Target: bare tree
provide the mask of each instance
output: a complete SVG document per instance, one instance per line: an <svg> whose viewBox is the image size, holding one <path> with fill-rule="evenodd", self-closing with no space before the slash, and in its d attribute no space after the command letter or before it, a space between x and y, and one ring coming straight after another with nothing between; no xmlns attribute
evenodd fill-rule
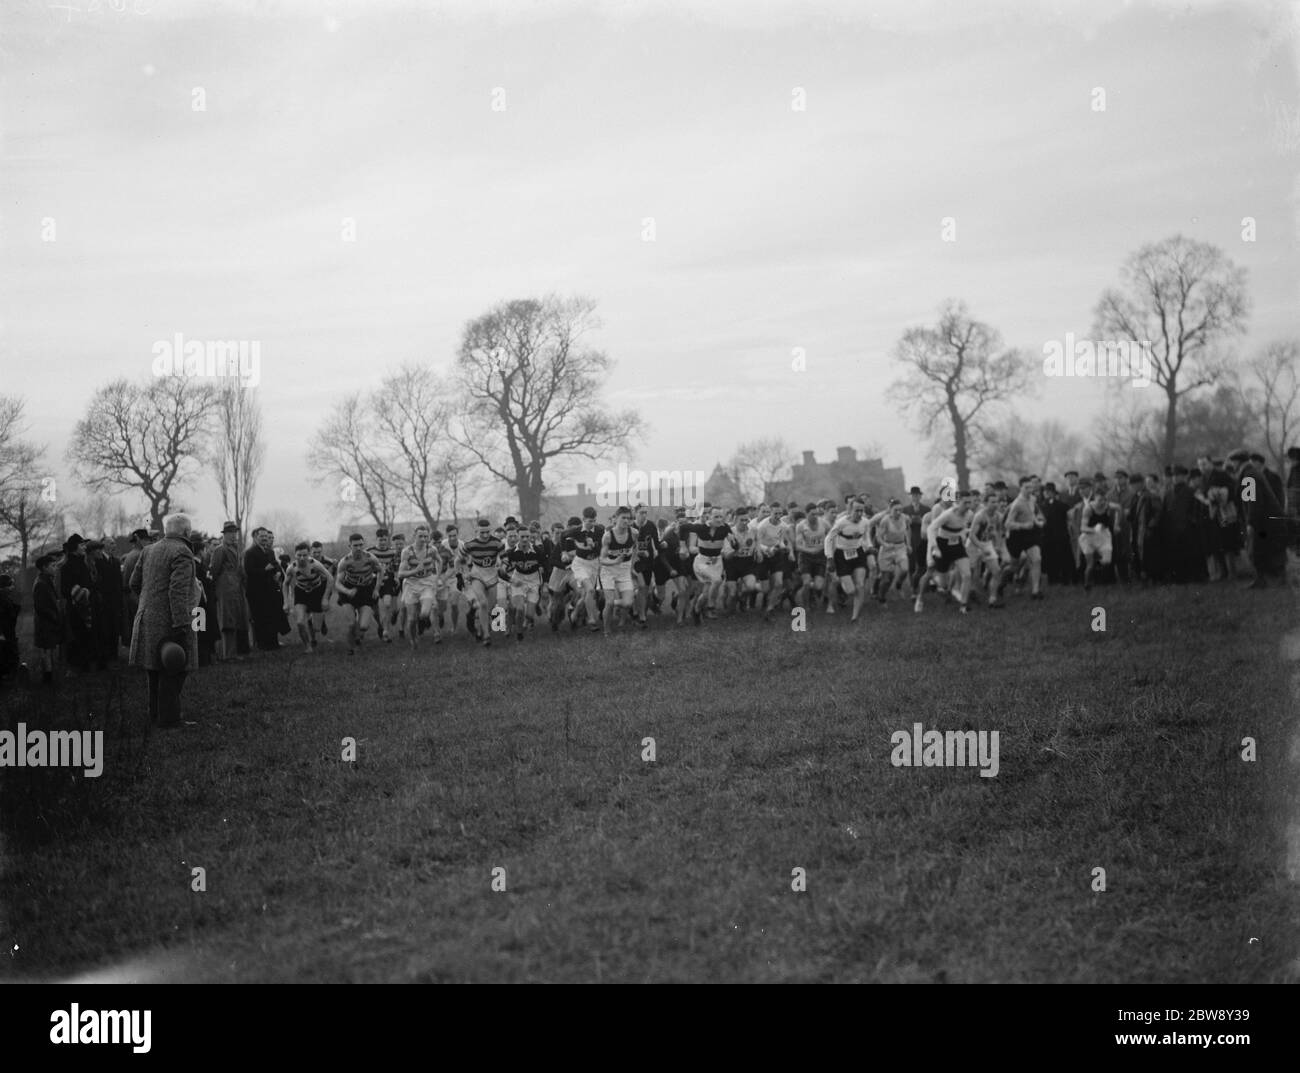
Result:
<svg viewBox="0 0 1300 1073"><path fill-rule="evenodd" d="M101 492L93 492L83 499L70 501L65 508L65 522L71 529L82 534L88 538L107 535L110 525L123 513L120 502L116 498Z"/></svg>
<svg viewBox="0 0 1300 1073"><path fill-rule="evenodd" d="M214 409L216 395L212 387L196 379L179 376L161 376L140 386L121 378L98 390L92 399L85 417L77 423L66 455L75 475L87 488L96 491L118 489L142 492L147 502L153 528L161 529L163 517L172 512L174 492L184 485L203 457Z"/></svg>
<svg viewBox="0 0 1300 1073"><path fill-rule="evenodd" d="M325 426L314 435L309 448L317 475L316 482L331 481L335 495L334 502L348 512L361 504L376 524L387 525L393 522L402 498L402 491L396 470L377 448L377 434L373 409L360 393L355 393L338 402ZM355 513L348 520L356 520Z"/></svg>
<svg viewBox="0 0 1300 1073"><path fill-rule="evenodd" d="M1058 419L1030 421L1017 414L1012 414L1000 422L987 426L977 454L980 469L987 478L1016 478L1033 474L1052 480L1069 468L1078 468L1086 451L1084 436L1070 430Z"/></svg>
<svg viewBox="0 0 1300 1073"><path fill-rule="evenodd" d="M769 495L768 488L775 482L789 479L792 465L798 458L797 454L781 437L763 437L738 446L726 467L741 490L747 502L754 503L765 502Z"/></svg>
<svg viewBox="0 0 1300 1073"><path fill-rule="evenodd" d="M300 541L313 539L301 515L296 511L284 507L258 513L257 518L259 527L267 528L273 532L275 545L280 547L286 552L292 555L294 545Z"/></svg>
<svg viewBox="0 0 1300 1073"><path fill-rule="evenodd" d="M407 366L385 379L370 403L381 455L385 460L392 484L400 488L402 499L416 509L431 528L439 526L447 501L457 499L474 461L450 436L456 407L453 389L425 368Z"/></svg>
<svg viewBox="0 0 1300 1073"><path fill-rule="evenodd" d="M1165 409L1160 462L1172 464L1178 445L1178 403L1187 394L1214 383L1224 364L1218 344L1244 330L1250 302L1245 289L1246 273L1214 246L1178 236L1140 248L1121 268L1122 288L1105 290L1096 308L1093 333L1100 340L1119 340L1150 345L1151 381L1163 390Z"/></svg>
<svg viewBox="0 0 1300 1073"><path fill-rule="evenodd" d="M32 549L39 546L57 532L61 519L56 504L56 488L53 478L41 472L45 449L20 439L24 427L22 417L24 405L20 398L0 396L0 533L12 534L13 539L0 546L17 545L19 566L26 567Z"/></svg>
<svg viewBox="0 0 1300 1073"><path fill-rule="evenodd" d="M581 298L562 300L553 296L540 300L520 300L502 303L466 325L456 365L456 377L463 396L464 428L459 441L491 474L514 489L523 519L540 518L545 468L550 461L575 457L598 458L627 449L629 442L643 433L642 419L633 411L607 412L598 395L613 363L604 353L584 345L584 335L598 326L592 301Z"/></svg>
<svg viewBox="0 0 1300 1073"><path fill-rule="evenodd" d="M942 308L937 326L908 329L897 346L894 359L906 368L903 377L889 386L889 398L917 414L922 434L938 439L941 429L945 444L951 446L951 454L945 456L955 467L958 484L969 488L971 459L989 421L995 418L1004 403L1030 391L1029 369L1022 355L1014 349L1004 349L1000 335L992 328L972 318L963 302L949 301Z"/></svg>
<svg viewBox="0 0 1300 1073"><path fill-rule="evenodd" d="M215 460L217 481L225 514L244 532L244 521L250 513L257 482L264 462L265 448L261 438L262 419L260 406L251 388L242 387L234 380L225 383L217 395L218 440Z"/></svg>
<svg viewBox="0 0 1300 1073"><path fill-rule="evenodd" d="M1273 468L1280 473L1286 473L1286 449L1295 443L1300 424L1300 341L1292 339L1271 342L1247 364L1242 396L1247 407L1255 413L1265 449L1272 459Z"/></svg>

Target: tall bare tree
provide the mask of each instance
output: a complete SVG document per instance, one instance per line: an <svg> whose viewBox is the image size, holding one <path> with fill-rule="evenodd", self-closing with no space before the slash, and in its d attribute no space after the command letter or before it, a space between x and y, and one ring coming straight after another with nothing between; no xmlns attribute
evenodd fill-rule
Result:
<svg viewBox="0 0 1300 1073"><path fill-rule="evenodd" d="M16 545L20 567L27 567L30 553L57 532L61 519L57 504L57 489L50 475L43 473L42 459L46 449L21 439L25 428L23 420L24 401L17 397L0 396L0 534L12 534L12 540L5 540L0 546Z"/></svg>
<svg viewBox="0 0 1300 1073"><path fill-rule="evenodd" d="M769 486L776 482L789 479L792 465L799 459L797 453L781 437L763 437L739 445L726 467L730 474L741 489L748 503L766 502Z"/></svg>
<svg viewBox="0 0 1300 1073"><path fill-rule="evenodd" d="M314 463L317 484L328 480L332 484L335 504L354 522L359 514L368 514L376 524L386 525L396 521L396 511L401 504L402 492L399 475L377 446L377 433L373 408L361 393L357 392L339 401L324 426L313 436L309 447Z"/></svg>
<svg viewBox="0 0 1300 1073"><path fill-rule="evenodd" d="M92 491L127 490L141 492L147 501L152 526L161 530L163 517L172 512L175 492L186 483L205 456L217 396L212 386L198 379L181 376L160 376L140 385L119 379L98 390L90 402L86 416L77 423L66 455L78 479Z"/></svg>
<svg viewBox="0 0 1300 1073"><path fill-rule="evenodd" d="M896 347L895 360L904 367L904 375L889 387L889 398L917 415L920 432L952 449L944 456L954 465L958 484L969 488L971 460L988 422L995 419L1006 402L1030 392L1029 368L1023 356L1014 349L1005 348L997 330L971 317L964 303L949 300L941 309L937 325L908 329Z"/></svg>
<svg viewBox="0 0 1300 1073"><path fill-rule="evenodd" d="M1244 330L1250 303L1245 287L1246 273L1214 246L1179 235L1138 249L1121 268L1121 288L1105 290L1096 308L1092 333L1099 339L1150 343L1151 381L1164 392L1164 416L1161 458L1163 465L1173 463L1178 443L1178 408L1181 400L1193 391L1214 384L1225 363L1220 345Z"/></svg>
<svg viewBox="0 0 1300 1073"><path fill-rule="evenodd" d="M466 451L452 438L451 430L458 406L453 387L443 382L427 368L407 366L385 379L369 403L378 436L377 445L387 463L392 482L401 489L402 499L416 510L431 528L437 527L450 500L457 499L474 464Z"/></svg>
<svg viewBox="0 0 1300 1073"><path fill-rule="evenodd" d="M631 440L643 433L643 422L635 411L610 412L601 404L600 391L613 363L606 355L584 343L586 334L599 326L593 302L584 298L562 299L552 297L504 302L466 325L456 364L456 377L463 399L464 426L459 442L495 477L506 483L517 495L522 519L540 518L545 468L549 462L576 457L596 459L627 449Z"/></svg>
<svg viewBox="0 0 1300 1073"><path fill-rule="evenodd" d="M1286 449L1295 444L1300 426L1300 339L1274 340L1246 364L1242 398L1249 410L1256 414L1259 432L1262 437L1265 451L1271 456L1273 467L1279 474L1287 471Z"/></svg>
<svg viewBox="0 0 1300 1073"><path fill-rule="evenodd" d="M217 442L215 456L217 483L221 495L224 512L243 532L264 462L265 446L261 439L262 425L261 408L252 388L244 387L232 379L224 383L217 396Z"/></svg>

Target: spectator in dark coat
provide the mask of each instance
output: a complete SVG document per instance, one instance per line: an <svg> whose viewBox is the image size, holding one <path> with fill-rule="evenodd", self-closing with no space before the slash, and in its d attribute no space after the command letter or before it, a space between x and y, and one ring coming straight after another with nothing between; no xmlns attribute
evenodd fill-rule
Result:
<svg viewBox="0 0 1300 1073"><path fill-rule="evenodd" d="M281 572L272 545L271 531L259 527L254 534L254 543L244 552L244 569L247 597L255 645L261 650L274 650L280 647L278 637L282 604L282 595L280 590Z"/></svg>
<svg viewBox="0 0 1300 1073"><path fill-rule="evenodd" d="M37 573L33 590L34 616L34 644L36 651L36 660L42 673L42 683L53 686L59 648L64 643L65 627L63 612L55 582L54 569L59 557L53 553L40 556L36 561Z"/></svg>
<svg viewBox="0 0 1300 1073"><path fill-rule="evenodd" d="M1164 505L1164 496L1159 473L1150 473L1147 478L1146 490L1138 508L1137 530L1139 555L1144 573L1148 581L1159 582L1164 581L1166 569L1162 537Z"/></svg>
<svg viewBox="0 0 1300 1073"><path fill-rule="evenodd" d="M188 543L191 527L188 516L177 514L164 519L164 539L144 550L133 569L130 586L140 599L130 650L130 663L148 672L150 717L163 728L181 727L180 697L186 675L198 664L197 635L192 628L193 610L198 606L201 587L196 577L195 559ZM178 673L164 672L159 659L159 646L169 640L181 645L187 651L185 669Z"/></svg>
<svg viewBox="0 0 1300 1073"><path fill-rule="evenodd" d="M18 623L20 608L12 578L6 574L0 574L0 679L17 671L21 663L18 639Z"/></svg>
<svg viewBox="0 0 1300 1073"><path fill-rule="evenodd" d="M1052 584L1066 585L1071 582L1074 570L1075 558L1070 542L1069 519L1069 507L1058 497L1055 483L1049 482L1045 486L1040 508L1045 519L1042 552L1042 570Z"/></svg>
<svg viewBox="0 0 1300 1073"><path fill-rule="evenodd" d="M1263 466L1251 461L1249 452L1242 450L1229 455L1229 468L1239 489L1248 529L1251 563L1256 575L1249 588L1265 588L1271 579L1285 585L1286 545L1286 531L1282 500L1276 495L1276 486Z"/></svg>
<svg viewBox="0 0 1300 1073"><path fill-rule="evenodd" d="M93 658L95 649L93 606L94 581L90 565L85 556L85 543L80 534L74 533L63 543L64 559L59 572L60 595L64 599L68 617L69 637L67 651L70 674L85 671Z"/></svg>
<svg viewBox="0 0 1300 1073"><path fill-rule="evenodd" d="M1161 533L1165 561L1170 579L1180 584L1203 579L1204 565L1200 514L1193 490L1190 485L1188 467L1177 464L1173 469L1173 480L1165 495L1163 526Z"/></svg>
<svg viewBox="0 0 1300 1073"><path fill-rule="evenodd" d="M131 549L125 554L121 562L121 602L122 606L121 625L122 644L129 648L139 599L130 591L129 582L136 563L143 549L153 541L147 530L141 528L132 532L130 536Z"/></svg>
<svg viewBox="0 0 1300 1073"><path fill-rule="evenodd" d="M88 542L87 550L94 582L93 619L96 655L101 670L107 662L116 662L118 656L122 610L122 588L121 565L118 559L108 551L103 540Z"/></svg>
<svg viewBox="0 0 1300 1073"><path fill-rule="evenodd" d="M1290 545L1300 552L1300 446L1291 446L1287 452L1287 458L1290 465L1287 476L1286 487L1286 513L1289 519Z"/></svg>

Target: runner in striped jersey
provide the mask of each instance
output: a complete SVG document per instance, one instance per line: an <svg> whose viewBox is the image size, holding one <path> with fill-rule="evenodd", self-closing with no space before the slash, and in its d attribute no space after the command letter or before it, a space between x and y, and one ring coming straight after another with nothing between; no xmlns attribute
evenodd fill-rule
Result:
<svg viewBox="0 0 1300 1073"><path fill-rule="evenodd" d="M296 545L295 558L286 572L284 590L286 614L292 612L299 636L306 650L315 653L317 645L316 637L323 615L323 602L332 594L334 583L326 568L310 556L310 546L305 540Z"/></svg>
<svg viewBox="0 0 1300 1073"><path fill-rule="evenodd" d="M466 592L470 608L465 622L471 634L485 647L490 647L491 614L496 602L497 586L499 582L498 566L505 544L493 535L491 521L481 517L477 522L475 535L460 545L459 561L466 574Z"/></svg>
<svg viewBox="0 0 1300 1073"><path fill-rule="evenodd" d="M363 535L354 532L349 539L350 553L339 561L336 578L339 605L349 608L349 655L353 654L362 641L369 624L373 622L377 598L376 590L384 572L382 562L365 550Z"/></svg>
<svg viewBox="0 0 1300 1073"><path fill-rule="evenodd" d="M389 529L382 526L376 530L376 544L365 550L379 561L383 569L377 588L378 613L378 636L387 643L391 643L391 636L385 629L394 600L400 591L396 579L397 553L391 542Z"/></svg>

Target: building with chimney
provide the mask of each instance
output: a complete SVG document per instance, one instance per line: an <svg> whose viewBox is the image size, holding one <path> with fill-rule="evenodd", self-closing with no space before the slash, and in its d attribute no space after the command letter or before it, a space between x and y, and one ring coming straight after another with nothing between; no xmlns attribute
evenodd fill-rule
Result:
<svg viewBox="0 0 1300 1073"><path fill-rule="evenodd" d="M880 459L859 459L853 447L838 447L835 461L816 463L814 451L802 451L803 462L791 466L791 478L787 481L774 482L767 485L766 497L768 501L797 502L801 505L828 497L840 504L849 493L868 493L877 509L883 508L891 496L905 501L906 486L902 469L897 467L886 468Z"/></svg>

